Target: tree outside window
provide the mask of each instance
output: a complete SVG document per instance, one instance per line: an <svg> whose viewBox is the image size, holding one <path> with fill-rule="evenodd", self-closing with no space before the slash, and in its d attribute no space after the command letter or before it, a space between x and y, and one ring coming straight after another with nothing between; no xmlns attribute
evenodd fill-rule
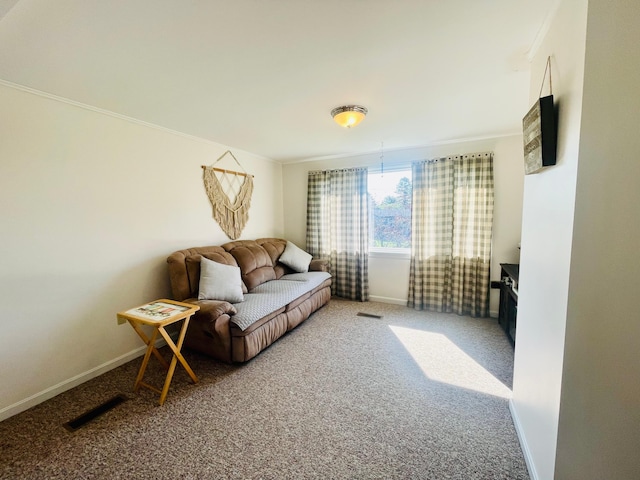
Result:
<svg viewBox="0 0 640 480"><path fill-rule="evenodd" d="M412 193L411 172L407 171L383 173L377 173L369 174L369 193L371 218L370 225L370 247L376 248L407 249L411 247L411 205Z"/></svg>

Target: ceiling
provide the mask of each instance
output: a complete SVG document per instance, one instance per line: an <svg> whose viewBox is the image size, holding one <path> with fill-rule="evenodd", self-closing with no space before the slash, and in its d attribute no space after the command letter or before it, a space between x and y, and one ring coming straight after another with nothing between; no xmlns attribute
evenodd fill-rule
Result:
<svg viewBox="0 0 640 480"><path fill-rule="evenodd" d="M461 140L520 133L521 121L529 106L529 52L557 0L222 0L0 0L0 79L284 162L378 151L408 148ZM332 107L357 103L370 109L367 118L354 129L341 128L329 117Z"/></svg>

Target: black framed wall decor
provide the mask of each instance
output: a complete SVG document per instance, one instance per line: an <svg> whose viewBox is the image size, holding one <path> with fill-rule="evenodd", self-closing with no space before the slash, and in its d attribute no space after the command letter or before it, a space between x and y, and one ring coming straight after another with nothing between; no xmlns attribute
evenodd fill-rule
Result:
<svg viewBox="0 0 640 480"><path fill-rule="evenodd" d="M525 170L525 174L537 173L545 167L556 164L557 131L553 95L549 95L538 99L523 119L523 135Z"/></svg>

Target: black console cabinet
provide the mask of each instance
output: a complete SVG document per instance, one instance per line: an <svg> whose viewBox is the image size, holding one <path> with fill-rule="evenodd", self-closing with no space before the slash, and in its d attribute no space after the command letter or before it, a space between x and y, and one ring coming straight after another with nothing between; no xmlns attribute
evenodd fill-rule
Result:
<svg viewBox="0 0 640 480"><path fill-rule="evenodd" d="M513 346L515 346L516 330L516 324L518 297L518 288L519 268L519 264L501 264L500 300L499 311L499 323L507 335Z"/></svg>

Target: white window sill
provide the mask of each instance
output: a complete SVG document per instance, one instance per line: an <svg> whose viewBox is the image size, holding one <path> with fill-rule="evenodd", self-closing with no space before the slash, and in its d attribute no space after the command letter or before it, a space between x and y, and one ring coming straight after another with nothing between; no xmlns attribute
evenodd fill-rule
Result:
<svg viewBox="0 0 640 480"><path fill-rule="evenodd" d="M373 248L369 250L368 256L371 258L381 258L404 259L410 259L411 256L410 249L406 249L382 248Z"/></svg>

